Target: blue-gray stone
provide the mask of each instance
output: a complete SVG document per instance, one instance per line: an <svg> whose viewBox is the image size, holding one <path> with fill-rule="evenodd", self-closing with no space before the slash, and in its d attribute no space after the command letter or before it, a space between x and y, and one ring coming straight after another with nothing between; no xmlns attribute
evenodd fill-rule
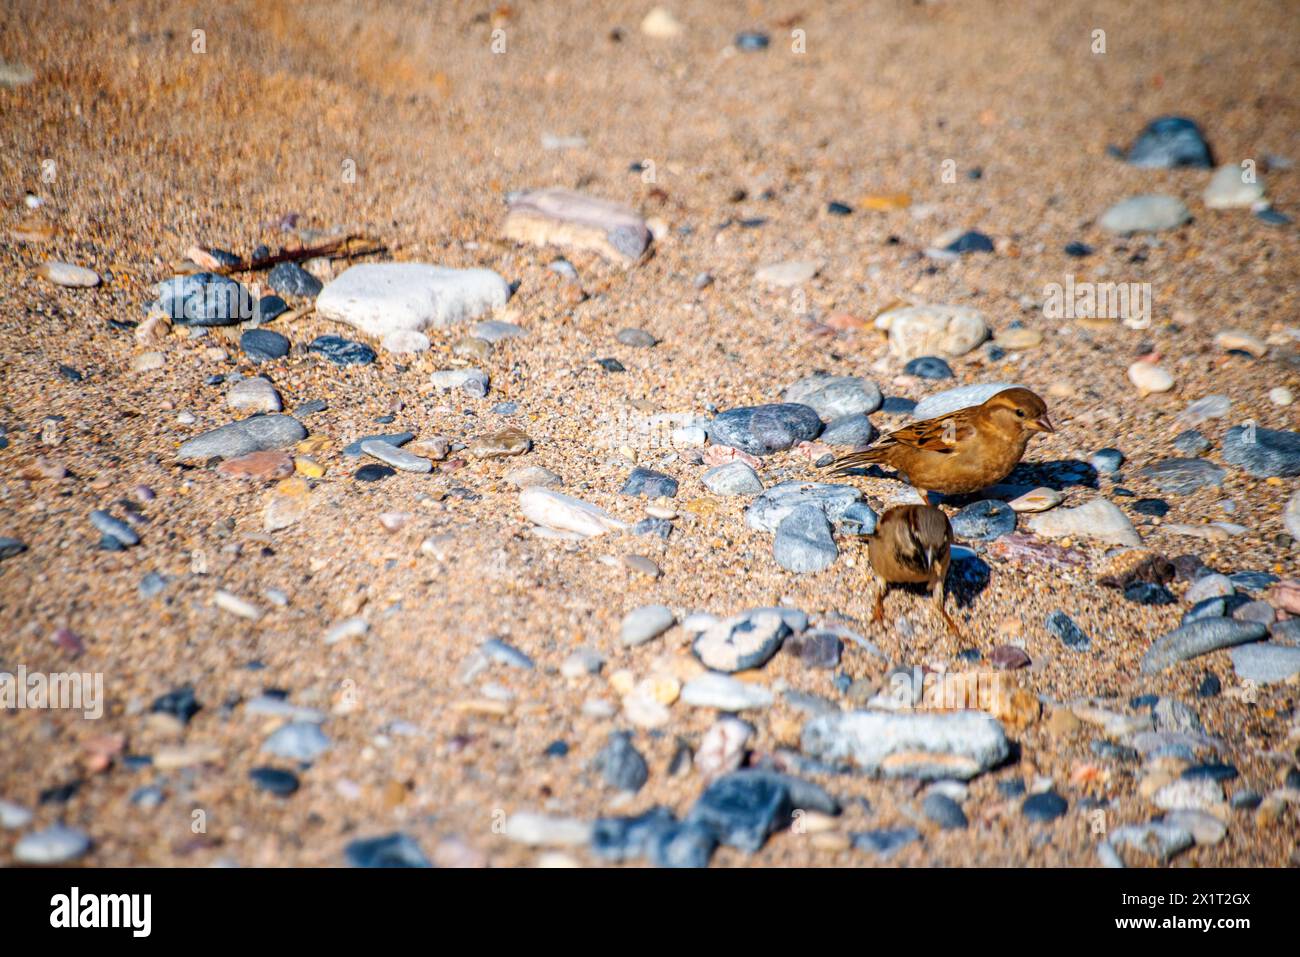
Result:
<svg viewBox="0 0 1300 957"><path fill-rule="evenodd" d="M1235 779L1240 775L1238 769L1231 764L1219 763L1206 763L1194 765L1183 770L1181 774L1182 778L1191 780L1198 779L1207 779L1222 782Z"/></svg>
<svg viewBox="0 0 1300 957"><path fill-rule="evenodd" d="M15 538L9 537L0 537L0 560L6 559L12 557L21 553L27 549L27 545L23 542Z"/></svg>
<svg viewBox="0 0 1300 957"><path fill-rule="evenodd" d="M855 849L875 854L885 859L890 858L905 846L921 839L920 831L912 826L895 828L885 828L864 832L851 833L850 838Z"/></svg>
<svg viewBox="0 0 1300 957"><path fill-rule="evenodd" d="M878 519L876 512L866 502L855 502L846 509L842 514L839 521L839 527L842 532L849 535L866 536L874 534Z"/></svg>
<svg viewBox="0 0 1300 957"><path fill-rule="evenodd" d="M1213 162L1210 148L1197 124L1188 118L1177 116L1164 116L1151 121L1130 148L1126 156L1126 161L1133 165L1146 168L1174 168L1181 167L1212 168Z"/></svg>
<svg viewBox="0 0 1300 957"><path fill-rule="evenodd" d="M1220 618L1226 616L1226 599L1222 596L1214 596L1195 603L1183 616L1180 623L1184 625L1194 621L1210 618Z"/></svg>
<svg viewBox="0 0 1300 957"><path fill-rule="evenodd" d="M1004 382L963 385L927 396L915 405L912 413L915 418L923 420L940 416L959 409L980 405L999 392L1018 387L1016 383Z"/></svg>
<svg viewBox="0 0 1300 957"><path fill-rule="evenodd" d="M1239 426L1231 429L1223 436L1222 457L1228 463L1242 467L1251 475L1259 478L1274 477L1287 477L1300 475L1300 433L1259 428Z"/></svg>
<svg viewBox="0 0 1300 957"><path fill-rule="evenodd" d="M255 306L250 293L238 282L225 276L207 272L171 278L159 284L159 304L166 315L175 323L183 325L206 326L219 326L236 324L254 318Z"/></svg>
<svg viewBox="0 0 1300 957"><path fill-rule="evenodd" d="M1041 822L1047 822L1055 819L1065 814L1068 808L1068 802L1058 794L1049 791L1028 797L1022 804L1022 813L1031 820Z"/></svg>
<svg viewBox="0 0 1300 957"><path fill-rule="evenodd" d="M637 467L632 470L619 493L630 496L644 496L649 498L666 497L674 497L678 490L678 481L670 476L641 467Z"/></svg>
<svg viewBox="0 0 1300 957"><path fill-rule="evenodd" d="M1186 456L1193 457L1201 455L1211 447L1211 442L1198 430L1192 429L1182 431L1174 438L1173 443L1174 449Z"/></svg>
<svg viewBox="0 0 1300 957"><path fill-rule="evenodd" d="M605 745L594 760L594 767L601 775L608 786L624 791L633 792L639 791L648 779L648 767L644 758L632 744L630 732L613 732Z"/></svg>
<svg viewBox="0 0 1300 957"><path fill-rule="evenodd" d="M101 510L95 510L90 513L90 522L100 533L114 539L123 546L128 547L139 544L140 539L137 533L126 523Z"/></svg>
<svg viewBox="0 0 1300 957"><path fill-rule="evenodd" d="M272 361L286 356L290 348L290 341L284 336L274 331L262 329L251 329L241 334L240 347L242 352L255 362Z"/></svg>
<svg viewBox="0 0 1300 957"><path fill-rule="evenodd" d="M718 495L741 495L756 494L763 491L762 481L753 468L743 461L732 461L706 470L700 479L708 489Z"/></svg>
<svg viewBox="0 0 1300 957"><path fill-rule="evenodd" d="M1175 604L1176 598L1162 585L1150 582L1133 582L1124 589L1124 596L1126 600L1139 604L1148 605L1156 605Z"/></svg>
<svg viewBox="0 0 1300 957"><path fill-rule="evenodd" d="M829 421L855 414L868 414L880 408L882 401L881 392L874 382L858 376L835 376L822 373L816 373L800 380L785 389L782 396L785 401L810 407L824 420Z"/></svg>
<svg viewBox="0 0 1300 957"><path fill-rule="evenodd" d="M414 438L414 433L406 432L363 436L345 446L342 451L344 455L355 458L363 456L362 444L371 441L378 441L400 447Z"/></svg>
<svg viewBox="0 0 1300 957"><path fill-rule="evenodd" d="M156 571L150 571L142 578L138 586L138 591L142 599L148 600L157 596L165 589L169 580Z"/></svg>
<svg viewBox="0 0 1300 957"><path fill-rule="evenodd" d="M1106 448L1096 451L1088 461L1099 474L1113 474L1119 471L1126 457L1120 450L1113 448Z"/></svg>
<svg viewBox="0 0 1300 957"><path fill-rule="evenodd" d="M687 822L700 825L709 830L720 843L751 853L760 849L770 834L789 824L794 807L788 786L780 777L759 772L739 771L722 776L709 785L697 800L688 815Z"/></svg>
<svg viewBox="0 0 1300 957"><path fill-rule="evenodd" d="M1270 627L1270 636L1273 641L1282 644L1300 646L1300 618L1291 618L1284 621L1274 622Z"/></svg>
<svg viewBox="0 0 1300 957"><path fill-rule="evenodd" d="M1228 618L1203 618L1188 623L1158 638L1143 656L1140 670L1145 674L1157 673L1178 662L1217 650L1259 640L1268 632L1266 626L1258 622L1241 621Z"/></svg>
<svg viewBox="0 0 1300 957"><path fill-rule="evenodd" d="M962 829L968 826L968 820L961 807L954 799L942 794L934 792L927 795L922 804L922 810L927 818L944 829Z"/></svg>
<svg viewBox="0 0 1300 957"><path fill-rule="evenodd" d="M268 285L277 292L286 295L314 298L320 293L323 286L321 281L294 262L282 262L271 268L268 277Z"/></svg>
<svg viewBox="0 0 1300 957"><path fill-rule="evenodd" d="M961 254L976 252L994 252L994 245L991 239L986 235L977 231L967 231L945 247L946 251Z"/></svg>
<svg viewBox="0 0 1300 957"><path fill-rule="evenodd" d="M256 318L261 322L270 322L289 310L289 306L279 295L267 294L260 298L256 306Z"/></svg>
<svg viewBox="0 0 1300 957"><path fill-rule="evenodd" d="M942 357L932 356L922 356L910 360L904 367L905 373L929 380L941 380L953 378L954 374L949 364Z"/></svg>
<svg viewBox="0 0 1300 957"><path fill-rule="evenodd" d="M222 426L188 440L177 449L176 458L181 461L204 461L211 458L234 458L254 452L283 448L308 437L306 429L292 416L280 414L258 415Z"/></svg>
<svg viewBox="0 0 1300 957"><path fill-rule="evenodd" d="M312 341L308 348L312 351L320 354L337 365L366 364L374 362L377 357L375 351L365 344L345 339L336 335L323 335Z"/></svg>
<svg viewBox="0 0 1300 957"><path fill-rule="evenodd" d="M1174 458L1163 460L1140 469L1138 474L1150 480L1163 492L1170 494L1189 494L1199 489L1210 486L1221 487L1226 474L1223 468L1204 459L1196 458Z"/></svg>
<svg viewBox="0 0 1300 957"><path fill-rule="evenodd" d="M432 866L413 839L404 833L394 833L387 836L353 841L346 846L345 855L349 866L361 868L428 868Z"/></svg>
<svg viewBox="0 0 1300 957"><path fill-rule="evenodd" d="M299 780L297 775L290 771L271 767L256 767L249 772L249 778L255 788L279 796L290 796L299 789Z"/></svg>
<svg viewBox="0 0 1300 957"><path fill-rule="evenodd" d="M865 414L858 413L840 417L827 424L819 438L825 445L852 447L869 445L877 434L875 429Z"/></svg>
<svg viewBox="0 0 1300 957"><path fill-rule="evenodd" d="M1049 633L1061 640L1066 646L1079 651L1087 650L1091 645L1091 640L1067 614L1062 611L1058 610L1051 613L1046 620L1045 625Z"/></svg>
<svg viewBox="0 0 1300 957"><path fill-rule="evenodd" d="M788 449L801 442L813 440L822 429L822 422L817 412L809 406L795 403L780 403L733 409L722 413L715 417L708 427L710 438L714 443L737 448L750 454L764 456Z"/></svg>
<svg viewBox="0 0 1300 957"><path fill-rule="evenodd" d="M596 819L592 827L590 845L592 853L603 860L621 862L642 858L649 854L651 842L661 833L677 826L678 822L671 810L657 805L639 815L634 816Z"/></svg>
<svg viewBox="0 0 1300 957"><path fill-rule="evenodd" d="M717 837L712 829L698 822L683 822L674 824L655 833L650 839L647 856L654 866L664 868L706 868L717 844Z"/></svg>
<svg viewBox="0 0 1300 957"><path fill-rule="evenodd" d="M262 746L263 751L285 759L308 763L313 761L329 748L330 740L315 723L299 721L284 724L269 736Z"/></svg>
<svg viewBox="0 0 1300 957"><path fill-rule="evenodd" d="M736 35L734 45L740 50L746 52L755 52L767 49L770 43L770 37L765 33L757 31L744 31Z"/></svg>
<svg viewBox="0 0 1300 957"><path fill-rule="evenodd" d="M314 399L303 403L294 408L295 415L304 416L313 414L324 411L328 408L328 404L324 400L318 399Z"/></svg>
<svg viewBox="0 0 1300 957"><path fill-rule="evenodd" d="M480 646L480 650L490 659L499 663L523 670L533 670L535 665L532 659L523 652L513 646L498 638L490 638Z"/></svg>
<svg viewBox="0 0 1300 957"><path fill-rule="evenodd" d="M1235 672L1239 678L1259 684L1272 684L1286 681L1300 672L1300 647L1269 642L1260 642L1233 647L1229 652Z"/></svg>
<svg viewBox="0 0 1300 957"><path fill-rule="evenodd" d="M648 517L637 522L632 528L633 534L640 536L654 535L664 540L668 539L673 529L672 521L655 517Z"/></svg>
<svg viewBox="0 0 1300 957"><path fill-rule="evenodd" d="M1228 576L1230 582L1236 587L1248 590L1257 590L1266 589L1280 580L1278 576L1269 572L1253 571L1248 570L1235 572Z"/></svg>
<svg viewBox="0 0 1300 957"><path fill-rule="evenodd" d="M814 505L801 505L792 510L777 527L773 547L775 559L780 566L790 571L804 573L821 571L833 564L838 555L838 549L832 537L831 527L824 511Z"/></svg>
<svg viewBox="0 0 1300 957"><path fill-rule="evenodd" d="M766 490L753 501L746 511L746 523L750 528L761 531L774 532L782 521L796 508L803 505L812 505L821 509L832 523L839 523L850 506L862 500L862 492L852 485L793 481L781 483Z"/></svg>
<svg viewBox="0 0 1300 957"><path fill-rule="evenodd" d="M1014 510L1004 502L995 500L983 500L964 507L951 517L951 524L955 538L965 541L983 541L990 540L1015 532L1017 516Z"/></svg>

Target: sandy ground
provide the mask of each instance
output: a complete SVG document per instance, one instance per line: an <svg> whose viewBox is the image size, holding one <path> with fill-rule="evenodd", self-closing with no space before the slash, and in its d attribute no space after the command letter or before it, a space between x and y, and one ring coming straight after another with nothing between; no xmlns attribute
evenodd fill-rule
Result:
<svg viewBox="0 0 1300 957"><path fill-rule="evenodd" d="M715 498L681 459L663 467L682 481L670 542L627 535L563 544L531 536L505 473L521 464L542 464L564 477L565 489L634 522L647 503L616 495L630 465L600 425L628 414L699 413L776 399L784 386L815 370L869 376L888 394L919 398L939 386L910 379L870 328L823 336L816 320L841 312L869 319L893 301L974 304L998 331L1017 319L1046 333L1044 345L993 363L979 350L953 363L958 384L1013 378L1048 395L1058 432L1031 445L1030 461L1072 460L1117 445L1130 459L1121 483L1141 496L1158 494L1134 470L1171 452L1176 412L1209 392L1231 396L1233 417L1202 426L1211 441L1248 416L1264 427L1296 429L1296 411L1267 401L1271 387L1300 388L1294 340L1260 361L1222 353L1212 334L1231 326L1274 340L1297 321L1297 231L1200 205L1206 172L1136 170L1106 154L1164 112L1198 118L1220 161L1300 155L1293 85L1300 44L1289 3L1055 3L681 4L682 37L656 41L637 29L649 3L432 4L419 2L17 3L0 19L0 55L35 69L35 83L0 93L0 226L52 226L44 245L0 239L0 531L30 546L0 566L0 666L103 672L107 705L101 721L51 711L0 714L0 796L33 808L43 790L82 780L70 800L37 805L35 827L62 820L92 835L91 865L338 865L348 840L402 829L442 861L532 865L540 855L497 834L502 815L531 809L586 819L663 804L685 813L703 783L666 773L678 738L698 744L713 714L678 702L663 733L637 732L651 780L632 800L611 793L587 764L622 720L584 716L584 700L618 701L609 676L687 657L680 628L639 649L617 647L621 615L646 602L724 614L778 602L851 619L898 663L949 664L962 646L988 651L1018 631L1035 663L1017 679L1047 701L1160 693L1190 702L1242 773L1229 789L1271 790L1295 759L1295 684L1264 688L1257 703L1194 697L1205 670L1236 682L1224 652L1141 678L1136 661L1186 606L1141 607L1096 584L1105 549L1080 545L1090 564L1064 573L991 559L991 583L961 610L965 641L947 638L916 596L892 594L885 629L871 629L857 545L824 574L793 576L773 563L769 536L744 527L744 500ZM488 401L448 401L428 386L460 334L434 333L431 352L342 370L302 351L267 369L290 410L314 398L330 405L305 424L328 443L305 519L273 535L262 530L263 488L173 464L176 444L233 418L209 376L249 367L232 339L169 337L164 369L134 373L135 338L107 320L141 320L151 290L195 242L237 251L293 245L342 229L384 240L393 259L493 268L519 287L510 305L529 338L500 344L486 363L495 383ZM1113 823L1149 820L1137 765L1108 765L1109 778L1089 780L1091 727L1059 732L1044 719L1017 733L1019 762L971 782L967 831L927 833L892 860L903 865L1093 865L1095 840L1079 799L1110 798ZM1297 480L1267 483L1230 467L1224 488L1173 497L1163 523L1131 513L1150 548L1171 556L1192 552L1216 568L1298 575L1300 554L1279 519ZM569 254L589 297L578 305L548 265L558 252L499 240L506 191L555 184L629 203L669 227L650 261L627 272L586 254ZM529 455L363 485L337 449L362 434L399 429L460 439L513 422L534 439ZM334 744L288 800L252 790L246 778L269 726L238 705L268 687L288 690L292 702L336 711L323 726ZM1153 283L1156 321L1144 332L1045 320L1036 304L1065 275ZM1177 866L1294 864L1297 810L1270 824L1238 811L1223 843L1184 854ZM916 784L834 776L818 780L849 804L837 832L915 823ZM1124 196L1160 190L1185 199L1196 220L1153 241L1108 238L1094 218ZM136 755L176 742L215 745L215 761L176 771L86 768L94 740L119 733ZM872 866L871 855L786 832L752 857L720 849L714 864ZM151 486L139 548L102 552L86 514ZM756 266L793 257L825 260L802 314L752 280ZM1050 776L1073 810L1051 825L1030 824L996 783ZM502 636L538 662L533 673L500 668L466 685L455 677L468 654L489 635ZM918 253L953 227L977 228L997 240L998 253L938 265ZM757 677L848 703L832 676L780 655ZM756 755L797 744L802 716L783 703L754 716ZM1178 381L1174 392L1139 401L1124 372L1154 346ZM203 707L181 733L147 717L154 697L191 682ZM46 258L88 265L107 279L95 290L57 289L31 273ZM1093 654L1068 654L1041 624L1058 607L1094 636ZM1160 524L1224 519L1249 527L1229 543L1172 536ZM602 675L569 681L556 669L581 644L608 656ZM462 710L487 681L514 693L503 717ZM764 483L812 475L808 459L782 453L764 462ZM313 316L273 325L299 345L341 328ZM212 606L219 587L256 603L266 614L254 624ZM1277 170L1267 189L1278 209L1300 209L1296 173ZM371 622L365 638L325 646L326 628L358 612ZM885 664L850 648L841 669L853 678L884 679ZM663 568L656 580L602 559L643 553ZM661 344L641 351L614 341L621 327L646 328ZM728 50L741 29L771 32L766 52ZM23 478L40 455L70 470L58 481ZM911 208L872 212L863 197L908 192ZM131 793L157 782L168 796L155 811L132 805ZM172 578L163 595L145 601L136 586L149 570ZM75 661L49 637L69 627L86 645ZM543 150L545 135L584 137L581 148ZM395 535L380 527L382 511L415 516ZM453 536L441 560L418 549L437 534ZM1074 239L1097 247L1086 261L1061 252ZM869 479L862 486L878 505L893 483ZM592 360L611 355L628 371L610 375ZM1107 53L1089 50L1093 29L1106 29ZM793 28L806 30L806 53L790 52ZM641 462L657 467L665 450L638 448ZM509 419L487 411L502 400L520 404ZM831 199L856 207L846 218L826 214ZM569 742L566 758L542 756L553 740ZM21 832L0 832L0 863ZM893 625L904 614L917 628L908 640ZM653 160L655 183L628 167Z"/></svg>

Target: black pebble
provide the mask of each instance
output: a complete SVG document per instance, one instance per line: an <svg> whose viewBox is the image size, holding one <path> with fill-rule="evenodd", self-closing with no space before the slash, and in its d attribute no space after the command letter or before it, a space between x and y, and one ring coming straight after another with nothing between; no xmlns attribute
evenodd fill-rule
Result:
<svg viewBox="0 0 1300 957"><path fill-rule="evenodd" d="M166 693L155 699L151 707L151 713L163 713L172 715L186 725L201 707L197 700L193 686L187 684Z"/></svg>
<svg viewBox="0 0 1300 957"><path fill-rule="evenodd" d="M843 202L833 201L828 204L827 210L829 214L840 216L847 216L852 214L853 208Z"/></svg>
<svg viewBox="0 0 1300 957"><path fill-rule="evenodd" d="M1063 815L1068 807L1068 801L1053 792L1047 792L1030 796L1022 803L1022 814L1034 821L1045 822L1053 820Z"/></svg>
<svg viewBox="0 0 1300 957"><path fill-rule="evenodd" d="M375 482L395 475L395 470L388 466L373 463L365 465L358 469L354 475L355 480L366 482Z"/></svg>
<svg viewBox="0 0 1300 957"><path fill-rule="evenodd" d="M1094 251L1092 247L1082 242L1075 241L1068 244L1064 247L1065 253L1071 257L1080 258L1091 255Z"/></svg>
<svg viewBox="0 0 1300 957"><path fill-rule="evenodd" d="M269 767L260 767L252 769L249 773L249 777L256 788L278 796L290 796L299 789L299 779L294 773L286 770Z"/></svg>
<svg viewBox="0 0 1300 957"><path fill-rule="evenodd" d="M612 373L619 373L627 371L620 361L614 358L600 358L595 361L606 371Z"/></svg>
<svg viewBox="0 0 1300 957"><path fill-rule="evenodd" d="M1211 673L1207 673L1197 691L1198 697L1205 698L1210 698L1218 696L1221 691L1221 681L1217 676Z"/></svg>

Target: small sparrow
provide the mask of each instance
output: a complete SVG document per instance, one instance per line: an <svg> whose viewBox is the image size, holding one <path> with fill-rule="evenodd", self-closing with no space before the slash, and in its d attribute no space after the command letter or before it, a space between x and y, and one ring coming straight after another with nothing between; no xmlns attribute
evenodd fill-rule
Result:
<svg viewBox="0 0 1300 957"><path fill-rule="evenodd" d="M928 584L936 608L951 632L960 636L959 628L944 609L946 593L945 580L950 561L950 547L953 540L953 532L947 516L935 506L911 504L889 508L880 517L875 531L868 541L868 558L876 580L876 594L872 620L878 624L883 620L885 595L892 584Z"/></svg>
<svg viewBox="0 0 1300 957"><path fill-rule="evenodd" d="M979 406L965 408L931 419L920 421L888 434L872 448L844 455L830 464L835 475L870 464L884 464L903 474L928 503L928 491L946 494L962 494L976 491L1004 479L1021 459L1033 432L1055 433L1042 398L1024 388L1010 388L996 394Z"/></svg>

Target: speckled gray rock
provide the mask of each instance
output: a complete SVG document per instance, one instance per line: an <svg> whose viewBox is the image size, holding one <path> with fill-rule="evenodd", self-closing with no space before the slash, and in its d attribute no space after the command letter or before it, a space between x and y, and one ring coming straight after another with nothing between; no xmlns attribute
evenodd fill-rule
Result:
<svg viewBox="0 0 1300 957"><path fill-rule="evenodd" d="M832 537L830 524L824 511L815 505L807 504L796 507L777 526L773 547L775 559L782 568L799 573L810 573L823 570L833 564L838 555L838 549Z"/></svg>
<svg viewBox="0 0 1300 957"><path fill-rule="evenodd" d="M234 458L254 452L283 448L307 438L307 430L292 415L258 415L225 425L184 442L175 453L179 461L204 461L211 458Z"/></svg>
<svg viewBox="0 0 1300 957"><path fill-rule="evenodd" d="M1187 589L1183 597L1184 601L1193 605L1210 598L1232 596L1235 592L1235 588L1228 576L1216 573L1200 576Z"/></svg>
<svg viewBox="0 0 1300 957"><path fill-rule="evenodd" d="M228 277L212 273L199 273L171 278L158 285L158 303L164 313L176 324L200 326L219 326L236 324L253 318L255 310L254 300L247 290L238 282Z"/></svg>
<svg viewBox="0 0 1300 957"><path fill-rule="evenodd" d="M1236 673L1239 678L1262 684L1270 684L1285 681L1293 675L1300 673L1300 647L1269 642L1259 642L1233 647L1229 653Z"/></svg>
<svg viewBox="0 0 1300 957"><path fill-rule="evenodd" d="M650 498L661 497L676 497L679 485L677 480L665 474L641 467L634 467L620 490L620 494L630 496L642 496Z"/></svg>
<svg viewBox="0 0 1300 957"><path fill-rule="evenodd" d="M1138 232L1155 232L1175 228L1187 222L1191 217L1190 211L1180 199L1166 195L1150 194L1128 198L1114 205L1104 212L1098 222L1101 228L1109 232L1123 234Z"/></svg>
<svg viewBox="0 0 1300 957"><path fill-rule="evenodd" d="M1203 459L1195 458L1173 458L1160 461L1140 469L1138 474L1150 480L1163 492L1173 494L1189 494L1201 488L1212 486L1222 486L1226 472L1222 467Z"/></svg>
<svg viewBox="0 0 1300 957"><path fill-rule="evenodd" d="M1019 387L1018 383L998 382L994 383L968 385L942 391L926 397L917 403L912 413L913 417L919 420L937 417L959 409L980 405L996 394L1007 389Z"/></svg>
<svg viewBox="0 0 1300 957"><path fill-rule="evenodd" d="M623 618L620 629L620 641L625 646L634 646L642 644L656 637L671 628L675 621L675 615L669 607L659 604L652 604L639 607L627 613Z"/></svg>
<svg viewBox="0 0 1300 957"><path fill-rule="evenodd" d="M956 539L964 541L988 541L1014 532L1016 527L1017 513L1004 502L990 499L976 502L961 509L951 517L951 526Z"/></svg>
<svg viewBox="0 0 1300 957"><path fill-rule="evenodd" d="M822 422L816 411L807 405L792 403L779 403L728 410L716 416L708 426L709 436L713 443L733 447L754 455L764 456L790 448L802 441L810 441L818 435L822 428Z"/></svg>
<svg viewBox="0 0 1300 957"><path fill-rule="evenodd" d="M631 736L629 732L613 732L593 762L594 769L598 771L608 786L620 790L634 793L640 790L648 779L649 773L646 761L632 743Z"/></svg>
<svg viewBox="0 0 1300 957"><path fill-rule="evenodd" d="M854 414L866 414L876 411L883 401L881 393L876 384L863 378L854 376L834 376L817 374L803 378L786 389L782 397L787 403L796 403L812 407L823 420L830 421Z"/></svg>
<svg viewBox="0 0 1300 957"><path fill-rule="evenodd" d="M315 297L322 291L322 282L295 262L283 262L274 266L268 273L267 281L271 288L281 294L310 298Z"/></svg>
<svg viewBox="0 0 1300 957"><path fill-rule="evenodd" d="M743 461L733 461L709 469L703 473L701 480L708 489L718 495L748 495L763 492L762 481L753 468Z"/></svg>
<svg viewBox="0 0 1300 957"><path fill-rule="evenodd" d="M732 673L762 666L776 654L791 630L779 611L770 609L754 609L719 621L706 627L695 640L692 647L695 654L706 666L716 671Z"/></svg>
<svg viewBox="0 0 1300 957"><path fill-rule="evenodd" d="M1174 449L1186 456L1198 456L1209 450L1211 443L1199 430L1189 429L1178 434L1173 441Z"/></svg>
<svg viewBox="0 0 1300 957"><path fill-rule="evenodd" d="M1300 475L1300 433L1238 426L1228 430L1223 439L1222 454L1224 461L1243 468L1251 475L1257 477L1286 477Z"/></svg>
<svg viewBox="0 0 1300 957"><path fill-rule="evenodd" d="M433 464L431 460L415 455L398 446L383 440L371 440L360 443L362 452L399 470L416 473L428 473L432 471Z"/></svg>
<svg viewBox="0 0 1300 957"><path fill-rule="evenodd" d="M1011 752L1001 724L989 715L974 711L937 714L923 713L894 714L882 712L855 711L814 717L802 729L801 748L806 755L829 761L849 760L869 773L887 777L915 777L928 780L948 778L967 780L1001 763Z"/></svg>
<svg viewBox="0 0 1300 957"><path fill-rule="evenodd" d="M1144 655L1141 662L1141 671L1145 674L1157 673L1174 664L1220 649L1260 640L1267 632L1266 626L1260 623L1221 618L1205 618L1183 625L1156 640Z"/></svg>
<svg viewBox="0 0 1300 957"><path fill-rule="evenodd" d="M853 447L870 445L878 433L865 414L853 414L836 418L826 425L819 437L819 441L827 445L837 447Z"/></svg>
<svg viewBox="0 0 1300 957"><path fill-rule="evenodd" d="M761 531L774 532L783 520L796 508L803 505L812 505L820 509L832 523L838 523L850 507L862 499L862 493L856 488L849 485L809 482L784 482L766 490L754 500L746 511L746 523L750 528Z"/></svg>

